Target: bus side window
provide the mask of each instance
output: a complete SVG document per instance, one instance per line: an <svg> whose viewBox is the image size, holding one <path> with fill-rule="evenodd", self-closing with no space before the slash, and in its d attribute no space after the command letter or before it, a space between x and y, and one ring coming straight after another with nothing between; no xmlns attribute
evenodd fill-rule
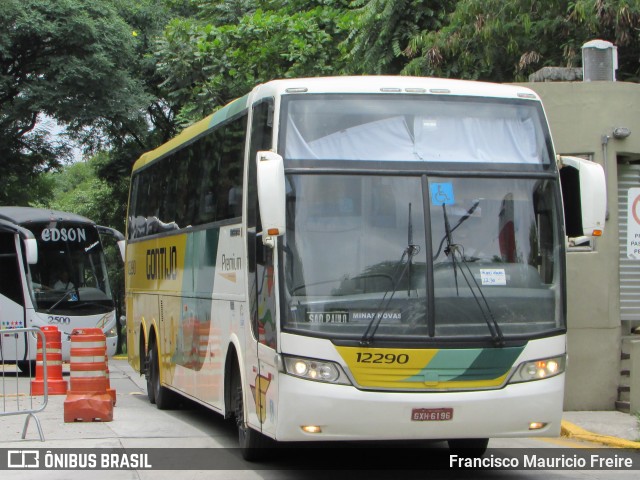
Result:
<svg viewBox="0 0 640 480"><path fill-rule="evenodd" d="M218 201L221 208L218 214L218 220L222 220L234 218L241 216L242 198L242 186L245 144L247 120L247 115L243 115L224 126L224 137L221 142L220 149L221 149L220 182L218 194Z"/></svg>
<svg viewBox="0 0 640 480"><path fill-rule="evenodd" d="M15 237L13 233L8 233L0 232L0 268L3 278L0 282L0 295L4 296L18 304L24 307L24 299L21 286L22 286L20 271L15 246Z"/></svg>

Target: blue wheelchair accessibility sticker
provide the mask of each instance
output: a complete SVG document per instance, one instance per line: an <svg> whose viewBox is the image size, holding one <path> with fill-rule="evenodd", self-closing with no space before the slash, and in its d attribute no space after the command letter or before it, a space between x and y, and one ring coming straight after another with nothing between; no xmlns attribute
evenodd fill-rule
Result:
<svg viewBox="0 0 640 480"><path fill-rule="evenodd" d="M431 183L431 200L433 205L451 205L455 203L453 187L453 183Z"/></svg>

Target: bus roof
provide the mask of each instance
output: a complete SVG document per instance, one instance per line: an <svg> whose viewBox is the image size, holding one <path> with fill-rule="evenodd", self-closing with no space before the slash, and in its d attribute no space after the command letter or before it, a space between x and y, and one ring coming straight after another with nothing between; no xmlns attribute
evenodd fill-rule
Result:
<svg viewBox="0 0 640 480"><path fill-rule="evenodd" d="M89 224L95 224L95 222L83 216L67 212L49 209L15 206L7 206L5 207L0 207L0 218L22 226L28 226L28 224L33 223L56 221L62 221L75 222Z"/></svg>
<svg viewBox="0 0 640 480"><path fill-rule="evenodd" d="M532 90L523 86L465 80L424 77L398 76L382 76L375 76L311 77L307 78L283 79L273 80L255 87L253 92L259 92L258 97L269 95L296 93L373 93L445 95L491 97L500 98L526 98L539 100L539 96Z"/></svg>
<svg viewBox="0 0 640 480"><path fill-rule="evenodd" d="M143 154L135 163L132 170L134 172L172 151L194 140L209 129L248 108L249 104L263 97L276 97L286 94L341 93L427 94L432 95L472 96L500 98L525 98L540 101L539 96L531 89L521 86L476 81L423 77L397 76L350 76L314 77L272 80L255 86L251 93L235 100L184 130L174 138L154 149Z"/></svg>

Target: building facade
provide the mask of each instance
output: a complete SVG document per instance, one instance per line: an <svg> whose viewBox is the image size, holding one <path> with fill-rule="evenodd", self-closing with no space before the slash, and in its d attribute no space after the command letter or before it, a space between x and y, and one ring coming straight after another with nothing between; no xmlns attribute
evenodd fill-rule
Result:
<svg viewBox="0 0 640 480"><path fill-rule="evenodd" d="M640 84L611 81L543 81L523 84L537 92L541 97L550 123L556 154L585 157L603 165L607 181L607 218L604 235L592 241L581 239L571 241L567 259L568 277L568 359L565 410L629 410L628 392L629 372L628 345L640 323L640 247L635 255L633 241L637 231L640 245Z"/></svg>

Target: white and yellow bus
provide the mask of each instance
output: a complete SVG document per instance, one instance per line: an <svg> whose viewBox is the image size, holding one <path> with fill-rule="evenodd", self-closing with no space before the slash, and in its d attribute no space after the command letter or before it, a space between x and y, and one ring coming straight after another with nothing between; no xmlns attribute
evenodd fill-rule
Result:
<svg viewBox="0 0 640 480"><path fill-rule="evenodd" d="M248 458L269 441L448 440L451 449L466 447L483 454L490 437L558 436L563 403L566 350L565 226L559 168L541 101L534 92L524 87L428 78L366 76L276 80L262 84L138 160L133 167L127 229L127 337L129 362L147 378L149 400L168 409L181 394L237 421L240 445ZM580 214L580 234L590 235L604 224L603 173L591 162L567 159L577 173L572 191L588 193L596 208Z"/></svg>

